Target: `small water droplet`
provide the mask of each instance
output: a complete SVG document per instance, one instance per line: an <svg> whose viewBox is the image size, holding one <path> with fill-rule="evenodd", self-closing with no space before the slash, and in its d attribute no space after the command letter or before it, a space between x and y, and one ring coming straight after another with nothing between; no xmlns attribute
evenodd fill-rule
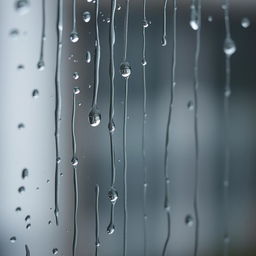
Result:
<svg viewBox="0 0 256 256"><path fill-rule="evenodd" d="M28 177L29 172L27 168L24 168L22 171L22 176L21 174L23 180L24 179L27 177Z"/></svg>
<svg viewBox="0 0 256 256"><path fill-rule="evenodd" d="M143 58L142 61L142 65L145 66L147 65L147 62L145 58Z"/></svg>
<svg viewBox="0 0 256 256"><path fill-rule="evenodd" d="M86 51L86 55L85 58L87 63L90 63L91 61L91 55L90 51Z"/></svg>
<svg viewBox="0 0 256 256"><path fill-rule="evenodd" d="M190 111L194 110L194 106L193 101L190 100L187 104L187 109Z"/></svg>
<svg viewBox="0 0 256 256"><path fill-rule="evenodd" d="M185 218L185 223L188 227L192 227L194 222L193 219L194 218L190 215L187 215Z"/></svg>
<svg viewBox="0 0 256 256"><path fill-rule="evenodd" d="M107 228L107 232L109 235L113 234L115 230L115 227L111 222Z"/></svg>
<svg viewBox="0 0 256 256"><path fill-rule="evenodd" d="M198 30L199 28L199 24L198 13L196 9L195 5L191 5L191 14L190 21L190 25L193 30Z"/></svg>
<svg viewBox="0 0 256 256"><path fill-rule="evenodd" d="M108 193L108 197L113 205L114 204L115 204L118 198L118 194L117 191L113 188L112 187Z"/></svg>
<svg viewBox="0 0 256 256"><path fill-rule="evenodd" d="M30 229L31 228L31 224L30 223L26 225L26 229Z"/></svg>
<svg viewBox="0 0 256 256"><path fill-rule="evenodd" d="M241 26L244 28L248 28L250 25L250 20L248 18L244 17L241 21Z"/></svg>
<svg viewBox="0 0 256 256"><path fill-rule="evenodd" d="M212 16L208 16L208 21L211 22L213 21L213 17Z"/></svg>
<svg viewBox="0 0 256 256"><path fill-rule="evenodd" d="M48 178L46 182L49 183L50 181Z"/></svg>
<svg viewBox="0 0 256 256"><path fill-rule="evenodd" d="M17 38L19 34L19 30L17 29L12 29L9 33L10 37L13 38Z"/></svg>
<svg viewBox="0 0 256 256"><path fill-rule="evenodd" d="M121 5L118 5L117 8L118 11L122 10L121 9Z"/></svg>
<svg viewBox="0 0 256 256"><path fill-rule="evenodd" d="M31 218L30 214L29 216L28 214L25 218L25 220L26 222L30 220Z"/></svg>
<svg viewBox="0 0 256 256"><path fill-rule="evenodd" d="M100 242L98 240L96 243L96 247L100 247Z"/></svg>
<svg viewBox="0 0 256 256"><path fill-rule="evenodd" d="M15 210L16 212L20 212L22 210L21 207L17 207Z"/></svg>
<svg viewBox="0 0 256 256"><path fill-rule="evenodd" d="M111 121L108 125L109 132L113 133L115 130L115 125L114 121Z"/></svg>
<svg viewBox="0 0 256 256"><path fill-rule="evenodd" d="M108 23L110 23L110 18L107 18L106 21Z"/></svg>
<svg viewBox="0 0 256 256"><path fill-rule="evenodd" d="M50 219L48 222L48 225L51 225L52 223L52 221Z"/></svg>
<svg viewBox="0 0 256 256"><path fill-rule="evenodd" d="M32 93L32 97L36 99L37 98L39 97L39 90L38 89L34 89Z"/></svg>
<svg viewBox="0 0 256 256"><path fill-rule="evenodd" d="M229 235L225 234L227 235L224 235L224 243L228 244L230 242L230 238Z"/></svg>
<svg viewBox="0 0 256 256"><path fill-rule="evenodd" d="M87 23L90 21L91 17L91 16L90 12L86 11L83 13L83 21Z"/></svg>
<svg viewBox="0 0 256 256"><path fill-rule="evenodd" d="M79 36L77 32L73 32L70 34L70 38L71 42L75 43L78 42L79 38Z"/></svg>
<svg viewBox="0 0 256 256"><path fill-rule="evenodd" d="M16 0L15 8L18 13L22 15L23 15L29 12L30 7L29 2L28 0L18 0L17 2Z"/></svg>
<svg viewBox="0 0 256 256"><path fill-rule="evenodd" d="M73 75L73 79L77 80L79 77L79 73L78 72L74 72Z"/></svg>
<svg viewBox="0 0 256 256"><path fill-rule="evenodd" d="M231 90L230 89L226 89L224 93L224 96L228 98L229 97L231 96Z"/></svg>
<svg viewBox="0 0 256 256"><path fill-rule="evenodd" d="M131 73L131 68L129 63L127 62L123 62L122 64L121 62L120 68L120 72L122 76L122 77L126 78L130 78L129 77Z"/></svg>
<svg viewBox="0 0 256 256"><path fill-rule="evenodd" d="M56 255L58 254L58 249L56 248L55 247L52 251L53 254Z"/></svg>
<svg viewBox="0 0 256 256"><path fill-rule="evenodd" d="M75 157L73 157L71 161L72 166L75 167L79 164L77 163L79 163L77 158Z"/></svg>
<svg viewBox="0 0 256 256"><path fill-rule="evenodd" d="M87 0L87 2L92 2L92 0Z"/></svg>
<svg viewBox="0 0 256 256"><path fill-rule="evenodd" d="M230 56L236 52L236 46L234 42L231 38L226 38L224 44L224 53L229 56Z"/></svg>
<svg viewBox="0 0 256 256"><path fill-rule="evenodd" d="M80 93L80 88L78 87L74 87L73 89L73 93L76 95Z"/></svg>
<svg viewBox="0 0 256 256"><path fill-rule="evenodd" d="M61 158L59 157L57 157L56 161L59 165L61 161Z"/></svg>
<svg viewBox="0 0 256 256"><path fill-rule="evenodd" d="M39 187L36 187L37 192L39 189Z"/></svg>
<svg viewBox="0 0 256 256"><path fill-rule="evenodd" d="M101 120L101 115L99 111L100 110L95 109L97 108L92 108L92 109L89 114L89 117L88 117L90 125L93 127L95 127L99 125Z"/></svg>
<svg viewBox="0 0 256 256"><path fill-rule="evenodd" d="M25 125L23 123L19 123L18 125L18 129L20 129L20 130L25 128Z"/></svg>
<svg viewBox="0 0 256 256"><path fill-rule="evenodd" d="M23 193L25 191L25 187L23 186L22 186L18 188L18 192L21 193Z"/></svg>
<svg viewBox="0 0 256 256"><path fill-rule="evenodd" d="M37 66L38 70L40 70L40 71L44 70L45 66L45 64L43 60L39 60L41 61L38 61Z"/></svg>
<svg viewBox="0 0 256 256"><path fill-rule="evenodd" d="M13 243L17 242L16 241L16 237L14 236L10 238L10 242Z"/></svg>
<svg viewBox="0 0 256 256"><path fill-rule="evenodd" d="M22 64L21 64L17 66L17 69L20 70L24 70L25 68L26 67Z"/></svg>
<svg viewBox="0 0 256 256"><path fill-rule="evenodd" d="M149 24L148 21L144 19L143 22L143 27L146 28L150 25Z"/></svg>

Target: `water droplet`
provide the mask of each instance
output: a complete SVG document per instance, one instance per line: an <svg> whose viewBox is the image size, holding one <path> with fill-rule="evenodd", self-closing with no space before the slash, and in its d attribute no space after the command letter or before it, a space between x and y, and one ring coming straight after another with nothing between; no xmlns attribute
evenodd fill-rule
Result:
<svg viewBox="0 0 256 256"><path fill-rule="evenodd" d="M39 60L41 61L38 61L37 66L38 70L40 70L40 71L44 70L45 66L45 64L43 60Z"/></svg>
<svg viewBox="0 0 256 256"><path fill-rule="evenodd" d="M59 157L57 157L56 162L59 164L61 162L61 158Z"/></svg>
<svg viewBox="0 0 256 256"><path fill-rule="evenodd" d="M108 125L109 132L113 133L115 130L115 125L114 121L111 121Z"/></svg>
<svg viewBox="0 0 256 256"><path fill-rule="evenodd" d="M24 129L25 127L26 126L22 123L19 123L18 125L18 129Z"/></svg>
<svg viewBox="0 0 256 256"><path fill-rule="evenodd" d="M31 228L31 224L30 223L26 225L26 229L30 229Z"/></svg>
<svg viewBox="0 0 256 256"><path fill-rule="evenodd" d="M25 218L25 220L26 222L30 220L31 218L30 214L29 216L28 214Z"/></svg>
<svg viewBox="0 0 256 256"><path fill-rule="evenodd" d="M193 101L190 100L187 104L187 109L190 111L194 110L194 106Z"/></svg>
<svg viewBox="0 0 256 256"><path fill-rule="evenodd" d="M118 5L117 8L118 11L122 10L121 9L121 5Z"/></svg>
<svg viewBox="0 0 256 256"><path fill-rule="evenodd" d="M55 247L52 251L53 254L56 255L58 254L58 249L56 248Z"/></svg>
<svg viewBox="0 0 256 256"><path fill-rule="evenodd" d="M78 72L74 72L73 75L73 79L77 80L79 77L79 73Z"/></svg>
<svg viewBox="0 0 256 256"><path fill-rule="evenodd" d="M231 90L230 89L226 89L224 93L224 96L228 98L229 97L231 96Z"/></svg>
<svg viewBox="0 0 256 256"><path fill-rule="evenodd" d="M48 222L48 225L51 225L52 223L52 221L50 219Z"/></svg>
<svg viewBox="0 0 256 256"><path fill-rule="evenodd" d="M230 242L230 238L229 235L226 234L224 237L224 243L228 244Z"/></svg>
<svg viewBox="0 0 256 256"><path fill-rule="evenodd" d="M229 56L230 56L236 52L236 46L234 42L231 38L226 38L224 44L224 53Z"/></svg>
<svg viewBox="0 0 256 256"><path fill-rule="evenodd" d="M90 21L91 17L91 16L90 12L86 11L83 13L83 18L84 22L88 23Z"/></svg>
<svg viewBox="0 0 256 256"><path fill-rule="evenodd" d="M20 70L24 70L25 68L26 67L22 64L21 64L17 66L17 69Z"/></svg>
<svg viewBox="0 0 256 256"><path fill-rule="evenodd" d="M86 59L86 62L89 63L91 62L91 55L90 51L86 51L86 57L85 55Z"/></svg>
<svg viewBox="0 0 256 256"><path fill-rule="evenodd" d="M115 227L111 222L107 228L107 232L109 235L113 234L115 230Z"/></svg>
<svg viewBox="0 0 256 256"><path fill-rule="evenodd" d="M194 222L193 219L194 218L190 215L187 215L185 218L185 223L188 227L192 227Z"/></svg>
<svg viewBox="0 0 256 256"><path fill-rule="evenodd" d="M208 16L208 21L210 22L214 21L213 20L212 16Z"/></svg>
<svg viewBox="0 0 256 256"><path fill-rule="evenodd" d="M250 25L250 20L248 18L244 17L241 21L241 24L243 28L248 28Z"/></svg>
<svg viewBox="0 0 256 256"><path fill-rule="evenodd" d="M21 193L23 193L25 191L25 187L23 186L22 186L18 188L18 192Z"/></svg>
<svg viewBox="0 0 256 256"><path fill-rule="evenodd" d="M143 58L142 61L142 65L145 66L147 65L147 62L145 58Z"/></svg>
<svg viewBox="0 0 256 256"><path fill-rule="evenodd" d="M96 247L100 247L100 242L98 240L96 243Z"/></svg>
<svg viewBox="0 0 256 256"><path fill-rule="evenodd" d="M32 93L32 97L36 99L37 98L39 97L39 90L35 89L34 89Z"/></svg>
<svg viewBox="0 0 256 256"><path fill-rule="evenodd" d="M113 188L112 187L108 193L108 198L110 199L111 203L115 204L118 198L118 194L116 190Z"/></svg>
<svg viewBox="0 0 256 256"><path fill-rule="evenodd" d="M193 30L198 30L199 28L199 22L198 15L195 5L191 5L191 14L190 21L190 25Z"/></svg>
<svg viewBox="0 0 256 256"><path fill-rule="evenodd" d="M15 8L18 13L22 15L23 15L29 12L30 7L29 5L29 1L27 0L18 0L17 2L16 0Z"/></svg>
<svg viewBox="0 0 256 256"><path fill-rule="evenodd" d="M10 238L11 243L15 243L16 241L16 237L14 236Z"/></svg>
<svg viewBox="0 0 256 256"><path fill-rule="evenodd" d="M17 29L12 29L9 33L10 37L13 38L17 38L19 34L19 30Z"/></svg>
<svg viewBox="0 0 256 256"><path fill-rule="evenodd" d="M78 165L78 159L75 157L73 157L71 161L72 166L75 167Z"/></svg>
<svg viewBox="0 0 256 256"><path fill-rule="evenodd" d="M149 24L147 20L143 20L143 27L146 28L150 25Z"/></svg>
<svg viewBox="0 0 256 256"><path fill-rule="evenodd" d="M21 174L23 180L24 179L27 177L28 177L29 172L27 168L24 168L22 171L22 176Z"/></svg>
<svg viewBox="0 0 256 256"><path fill-rule="evenodd" d="M15 210L16 212L20 212L22 210L21 207L17 207Z"/></svg>
<svg viewBox="0 0 256 256"><path fill-rule="evenodd" d="M37 192L39 189L39 187L36 187Z"/></svg>
<svg viewBox="0 0 256 256"><path fill-rule="evenodd" d="M92 109L89 114L89 122L92 127L95 127L99 125L101 120L101 115L99 111L100 110L95 109L97 108L92 108Z"/></svg>
<svg viewBox="0 0 256 256"><path fill-rule="evenodd" d="M87 2L92 2L92 0L87 0Z"/></svg>
<svg viewBox="0 0 256 256"><path fill-rule="evenodd" d="M71 42L75 43L78 42L79 38L79 36L77 32L73 32L70 34L70 38Z"/></svg>
<svg viewBox="0 0 256 256"><path fill-rule="evenodd" d="M106 21L108 23L110 23L110 18L107 18Z"/></svg>
<svg viewBox="0 0 256 256"><path fill-rule="evenodd" d="M49 183L50 181L48 178L46 182Z"/></svg>
<svg viewBox="0 0 256 256"><path fill-rule="evenodd" d="M74 87L73 89L73 93L76 95L80 93L80 88L78 87Z"/></svg>
<svg viewBox="0 0 256 256"><path fill-rule="evenodd" d="M129 63L128 62L125 62L121 63L120 67L120 71L121 75L125 78L129 78L129 77L131 73L131 68Z"/></svg>

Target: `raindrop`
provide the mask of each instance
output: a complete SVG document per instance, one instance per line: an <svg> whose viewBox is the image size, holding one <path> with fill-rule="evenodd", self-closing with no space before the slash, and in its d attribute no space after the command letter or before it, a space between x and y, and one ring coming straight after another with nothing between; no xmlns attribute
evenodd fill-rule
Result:
<svg viewBox="0 0 256 256"><path fill-rule="evenodd" d="M87 0L87 2L92 2L92 0Z"/></svg>
<svg viewBox="0 0 256 256"><path fill-rule="evenodd" d="M15 210L16 212L20 212L22 210L21 207L17 207Z"/></svg>
<svg viewBox="0 0 256 256"><path fill-rule="evenodd" d="M16 241L16 237L14 236L10 238L10 242L13 243L17 242Z"/></svg>
<svg viewBox="0 0 256 256"><path fill-rule="evenodd" d="M45 67L45 64L43 60L39 60L37 64L37 66L38 70L42 71Z"/></svg>
<svg viewBox="0 0 256 256"><path fill-rule="evenodd" d="M143 58L142 61L142 65L145 66L147 65L147 62L145 58Z"/></svg>
<svg viewBox="0 0 256 256"><path fill-rule="evenodd" d="M115 130L115 124L113 120L109 122L111 123L108 124L108 129L110 133L113 133Z"/></svg>
<svg viewBox="0 0 256 256"><path fill-rule="evenodd" d="M193 217L191 215L187 215L185 218L185 223L188 227L192 227L194 223Z"/></svg>
<svg viewBox="0 0 256 256"><path fill-rule="evenodd" d="M101 120L101 115L99 111L100 110L95 109L97 108L92 108L92 109L89 114L89 122L92 127L95 127L99 125Z"/></svg>
<svg viewBox="0 0 256 256"><path fill-rule="evenodd" d="M107 228L107 232L109 235L113 234L115 230L115 227L111 222Z"/></svg>
<svg viewBox="0 0 256 256"><path fill-rule="evenodd" d="M163 25L162 40L162 46L166 46L167 42L166 35L166 29L167 25L166 27L167 19L167 4L168 0L164 0L163 13Z"/></svg>
<svg viewBox="0 0 256 256"><path fill-rule="evenodd" d="M52 223L52 221L50 219L48 222L48 225L51 225Z"/></svg>
<svg viewBox="0 0 256 256"><path fill-rule="evenodd" d="M71 42L75 43L79 40L79 36L77 32L73 32L70 34L70 38Z"/></svg>
<svg viewBox="0 0 256 256"><path fill-rule="evenodd" d="M25 218L25 221L28 222L31 218L30 214L29 216L28 214Z"/></svg>
<svg viewBox="0 0 256 256"><path fill-rule="evenodd" d="M26 225L26 229L30 229L31 228L31 224L30 223Z"/></svg>
<svg viewBox="0 0 256 256"><path fill-rule="evenodd" d="M26 256L30 256L30 251L28 245L25 245Z"/></svg>
<svg viewBox="0 0 256 256"><path fill-rule="evenodd" d="M72 31L70 35L70 38L71 42L75 43L79 40L79 36L77 32L76 21L76 0L73 0L73 27Z"/></svg>
<svg viewBox="0 0 256 256"><path fill-rule="evenodd" d="M233 40L229 37L227 37L224 42L224 53L228 56L230 56L236 52L236 46Z"/></svg>
<svg viewBox="0 0 256 256"><path fill-rule="evenodd" d="M55 247L52 251L53 254L56 255L58 254L58 249L56 248Z"/></svg>
<svg viewBox="0 0 256 256"><path fill-rule="evenodd" d="M90 22L91 16L90 12L86 11L83 13L83 21L87 23Z"/></svg>
<svg viewBox="0 0 256 256"><path fill-rule="evenodd" d="M48 178L46 182L49 183L50 181Z"/></svg>
<svg viewBox="0 0 256 256"><path fill-rule="evenodd" d="M224 238L224 243L228 244L229 242L230 244L230 239L229 235L225 235Z"/></svg>
<svg viewBox="0 0 256 256"><path fill-rule="evenodd" d="M72 166L75 167L78 165L78 159L75 157L73 157L71 161Z"/></svg>
<svg viewBox="0 0 256 256"><path fill-rule="evenodd" d="M18 192L21 193L23 193L25 191L25 187L23 186L22 186L18 188Z"/></svg>
<svg viewBox="0 0 256 256"><path fill-rule="evenodd" d="M106 21L108 23L110 23L110 18L107 18Z"/></svg>
<svg viewBox="0 0 256 256"><path fill-rule="evenodd" d="M16 11L20 14L23 15L29 12L30 8L30 5L28 0L18 0L17 2L16 0L15 7Z"/></svg>
<svg viewBox="0 0 256 256"><path fill-rule="evenodd" d="M73 79L77 80L79 77L79 73L78 72L74 72L73 75Z"/></svg>
<svg viewBox="0 0 256 256"><path fill-rule="evenodd" d="M150 25L149 24L147 20L145 18L143 21L143 27L146 28Z"/></svg>
<svg viewBox="0 0 256 256"><path fill-rule="evenodd" d="M97 184L95 187L95 216L96 214L95 223L95 231L96 239L95 244L96 246L95 251L95 255L97 256L98 254L98 247L100 246L99 233L99 191L100 193L99 189L99 185Z"/></svg>
<svg viewBox="0 0 256 256"><path fill-rule="evenodd" d="M39 90L38 89L34 89L32 93L32 97L36 99L37 98L39 97Z"/></svg>
<svg viewBox="0 0 256 256"><path fill-rule="evenodd" d="M190 25L193 30L198 30L199 28L198 10L197 10L195 5L193 3L191 6L191 14L190 21Z"/></svg>
<svg viewBox="0 0 256 256"><path fill-rule="evenodd" d="M25 68L26 67L22 64L21 64L17 66L17 69L20 70L24 70Z"/></svg>
<svg viewBox="0 0 256 256"><path fill-rule="evenodd" d="M85 55L86 59L86 62L89 63L91 62L91 55L90 51L86 51L86 57Z"/></svg>
<svg viewBox="0 0 256 256"><path fill-rule="evenodd" d="M120 72L122 76L122 77L126 78L130 78L129 77L131 73L131 68L128 62L123 62L122 64L121 62L120 68Z"/></svg>
<svg viewBox="0 0 256 256"><path fill-rule="evenodd" d="M114 204L115 204L118 198L118 193L117 192L114 188L110 188L112 189L108 192L108 197L113 205Z"/></svg>
<svg viewBox="0 0 256 256"><path fill-rule="evenodd" d="M10 37L13 38L17 38L19 34L19 30L17 29L12 29L9 33Z"/></svg>
<svg viewBox="0 0 256 256"><path fill-rule="evenodd" d="M73 89L73 93L76 95L80 93L80 88L78 87L76 87Z"/></svg>
<svg viewBox="0 0 256 256"><path fill-rule="evenodd" d="M190 100L187 104L187 109L190 111L194 110L194 106L193 101Z"/></svg>
<svg viewBox="0 0 256 256"><path fill-rule="evenodd" d="M23 180L24 179L27 177L28 177L29 173L29 172L27 168L24 168L22 171L22 175L21 175Z"/></svg>
<svg viewBox="0 0 256 256"><path fill-rule="evenodd" d="M250 25L250 20L248 18L244 17L241 21L241 24L243 28L248 28Z"/></svg>
<svg viewBox="0 0 256 256"><path fill-rule="evenodd" d="M122 10L121 9L121 5L118 5L117 8L118 11Z"/></svg>
<svg viewBox="0 0 256 256"><path fill-rule="evenodd" d="M208 21L210 22L214 21L213 20L212 16L208 16Z"/></svg>

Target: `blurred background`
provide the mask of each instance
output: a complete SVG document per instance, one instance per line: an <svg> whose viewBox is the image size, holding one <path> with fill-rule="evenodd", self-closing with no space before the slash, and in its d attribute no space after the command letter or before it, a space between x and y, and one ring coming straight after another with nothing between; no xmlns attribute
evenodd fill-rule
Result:
<svg viewBox="0 0 256 256"><path fill-rule="evenodd" d="M125 11L125 0L118 0L118 9L116 13L115 76L115 116L116 130L114 134L117 173L116 184L119 196L116 206L115 223L116 229L114 235L108 235L106 231L110 216L110 203L107 197L111 176L110 149L108 129L109 87L109 45L108 38L111 0L100 0L99 25L101 48L100 78L98 102L102 117L102 123L94 129L88 122L94 84L94 13L95 3L78 0L76 14L80 40L74 44L68 39L72 29L72 1L64 0L63 17L64 22L61 70L61 96L62 104L60 128L60 154L61 158L59 184L60 226L56 227L54 219L54 195L55 149L54 133L56 40L57 1L46 0L46 18L45 69L41 71L36 68L39 59L42 24L42 1L30 0L24 14L15 9L16 0L0 2L0 113L1 117L0 136L1 171L0 188L0 256L25 255L25 243L29 246L31 255L42 256L53 254L53 249L57 247L59 255L72 255L74 197L73 186L71 123L73 88L78 86L82 92L77 96L77 113L75 126L79 164L77 169L79 195L78 218L78 242L76 255L93 255L95 248L95 183L100 185L99 209L100 213L100 255L115 256L122 254L123 224L123 166L122 137L124 98L124 80L119 73L119 66L123 58L123 26ZM230 17L231 35L238 49L231 59L231 86L229 135L230 139L230 203L228 221L230 229L230 255L256 256L255 239L256 235L255 206L256 181L255 134L256 127L255 102L256 31L255 14L256 2L251 0L230 0ZM199 197L198 201L200 222L199 255L210 256L222 255L224 226L223 188L224 156L224 116L225 56L223 52L223 44L225 36L224 17L221 1L202 0L201 53L199 63ZM187 215L193 215L194 163L194 146L193 109L186 107L193 98L193 70L196 41L196 32L189 27L191 1L178 0L177 21L177 80L170 134L169 161L171 215L172 219L171 241L168 247L168 255L184 256L193 255L195 225L187 226L184 220ZM148 256L161 255L167 231L165 212L163 208L164 196L164 145L170 93L172 45L172 1L168 1L167 12L167 46L161 47L163 11L163 1L148 0L146 10L149 26L146 30L146 56L147 102L146 145L148 176ZM129 80L127 139L128 171L128 255L143 256L143 173L141 143L143 118L142 41L143 1L131 0L130 5L127 58L133 70ZM85 24L82 17L84 11L91 12L91 21ZM246 28L241 25L242 18L248 18L251 24ZM86 50L92 53L92 62L86 63ZM28 170L29 176L23 180L21 175L24 168ZM79 72L79 79L73 79L73 72ZM25 189L21 194L17 191L22 185Z"/></svg>

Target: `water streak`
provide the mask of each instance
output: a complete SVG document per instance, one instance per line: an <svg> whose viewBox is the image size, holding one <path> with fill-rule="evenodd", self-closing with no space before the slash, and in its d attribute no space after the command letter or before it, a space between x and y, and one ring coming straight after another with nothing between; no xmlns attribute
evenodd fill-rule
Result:
<svg viewBox="0 0 256 256"><path fill-rule="evenodd" d="M28 245L26 243L25 248L26 256L30 256L30 251Z"/></svg>
<svg viewBox="0 0 256 256"><path fill-rule="evenodd" d="M166 34L167 20L167 6L168 0L164 0L163 13L163 30L162 34L163 32L162 37L162 46L166 46L167 42L167 37L166 39L167 33Z"/></svg>
<svg viewBox="0 0 256 256"><path fill-rule="evenodd" d="M58 0L58 4L57 25L57 53L56 60L55 81L55 148L56 152L55 173L55 207L54 211L56 223L56 225L58 225L59 215L58 196L58 192L59 188L58 189L59 165L60 161L59 148L59 131L61 111L61 102L60 81L60 66L61 62L62 44L63 22L63 0Z"/></svg>
<svg viewBox="0 0 256 256"><path fill-rule="evenodd" d="M44 44L46 39L45 28L45 0L42 0L42 27L41 42L40 55L39 60L37 64L37 68L40 70L43 70L45 66L44 57Z"/></svg>
<svg viewBox="0 0 256 256"><path fill-rule="evenodd" d="M91 126L98 126L100 123L101 119L101 115L98 109L97 104L98 93L99 83L99 76L100 56L101 52L100 43L99 33L98 22L99 4L99 0L96 0L95 9L95 51L94 70L94 87L92 104L90 113L89 114L89 122Z"/></svg>
<svg viewBox="0 0 256 256"><path fill-rule="evenodd" d="M77 31L76 20L76 0L73 0L73 26L72 31L70 35L70 38L71 42L75 43L79 40L79 36Z"/></svg>
<svg viewBox="0 0 256 256"><path fill-rule="evenodd" d="M143 177L144 175L143 182L143 220L143 224L144 246L144 256L148 255L147 254L147 217L148 219L147 212L147 192L148 184L146 160L145 137L145 127L147 116L147 95L146 74L146 66L147 62L146 57L146 28L143 24L142 28L143 44L142 52L142 56L143 88L143 115L142 136L142 149L143 171ZM146 15L146 8L147 0L143 0L143 20L145 21L147 20Z"/></svg>
<svg viewBox="0 0 256 256"><path fill-rule="evenodd" d="M116 174L115 165L115 153L113 139L113 134L115 130L114 117L114 90L115 88L114 83L115 75L114 56L115 34L115 20L116 4L116 0L112 0L111 3L111 10L110 25L109 34L110 56L109 73L110 81L110 97L109 116L109 120L108 127L110 139L111 161L111 185L110 190L108 194L111 204L111 210L110 223L107 230L109 234L113 233L115 228L114 223L114 212L115 206L118 196L118 194L115 188L115 178Z"/></svg>
<svg viewBox="0 0 256 256"><path fill-rule="evenodd" d="M165 145L164 166L165 191L164 206L165 212L166 210L167 224L167 235L162 253L163 256L165 256L167 252L167 248L170 240L171 232L171 218L169 196L169 187L170 181L168 171L168 159L169 155L168 152L170 136L170 128L172 116L172 112L174 100L174 89L176 82L176 32L177 10L177 0L173 0L173 31L172 58L172 73L170 91L170 95L169 110L168 115L166 132Z"/></svg>
<svg viewBox="0 0 256 256"><path fill-rule="evenodd" d="M99 233L99 193L100 193L99 189L99 185L97 184L96 183L95 189L95 193L96 197L95 198L95 213L96 217L95 222L95 233L96 237L94 238L96 238L95 243L95 256L99 255L98 254L98 250L100 246Z"/></svg>

